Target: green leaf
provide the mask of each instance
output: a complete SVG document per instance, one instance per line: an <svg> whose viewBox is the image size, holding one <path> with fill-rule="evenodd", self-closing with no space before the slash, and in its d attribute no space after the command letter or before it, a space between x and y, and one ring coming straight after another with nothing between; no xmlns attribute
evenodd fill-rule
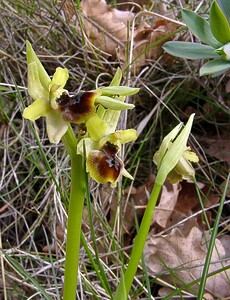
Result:
<svg viewBox="0 0 230 300"><path fill-rule="evenodd" d="M210 24L212 32L216 39L223 44L230 42L230 27L227 19L222 11L216 1L213 1L213 2L210 9Z"/></svg>
<svg viewBox="0 0 230 300"><path fill-rule="evenodd" d="M183 58L192 59L198 59L213 58L217 58L218 54L215 53L215 49L211 46L194 43L188 42L177 42L171 41L173 42L168 42L164 44L163 49L170 54L176 56Z"/></svg>
<svg viewBox="0 0 230 300"><path fill-rule="evenodd" d="M222 10L226 17L229 23L230 21L230 1L228 0L216 0L216 1L218 4L221 10Z"/></svg>
<svg viewBox="0 0 230 300"><path fill-rule="evenodd" d="M222 59L217 59L208 62L202 66L199 73L200 73L200 77L201 76L218 73L220 72L220 74L219 75L223 73L223 72L228 70L229 68L230 70L230 62Z"/></svg>
<svg viewBox="0 0 230 300"><path fill-rule="evenodd" d="M186 24L193 34L195 36L200 39L203 43L210 45L215 48L219 48L221 45L216 39L213 35L209 24L206 20L199 16L195 13L189 10L184 9L183 11L182 9L182 17Z"/></svg>

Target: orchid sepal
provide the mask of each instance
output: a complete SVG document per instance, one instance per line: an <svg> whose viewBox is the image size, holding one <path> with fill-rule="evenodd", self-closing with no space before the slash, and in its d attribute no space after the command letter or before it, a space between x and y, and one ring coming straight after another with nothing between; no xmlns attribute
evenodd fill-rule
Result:
<svg viewBox="0 0 230 300"><path fill-rule="evenodd" d="M52 110L50 103L43 99L37 99L30 105L24 109L22 116L26 119L33 121L34 121L40 118L40 117L44 117L48 115Z"/></svg>
<svg viewBox="0 0 230 300"><path fill-rule="evenodd" d="M30 42L28 41L26 41L26 54L28 67L31 63L36 63L39 75L40 81L43 87L47 90L48 90L48 86L51 80L45 69L34 51Z"/></svg>

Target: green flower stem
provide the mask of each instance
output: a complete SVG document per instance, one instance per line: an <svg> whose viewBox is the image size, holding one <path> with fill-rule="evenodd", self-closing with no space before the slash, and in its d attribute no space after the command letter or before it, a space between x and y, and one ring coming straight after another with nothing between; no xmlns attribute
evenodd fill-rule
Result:
<svg viewBox="0 0 230 300"><path fill-rule="evenodd" d="M86 188L84 179L85 179L84 173L85 171L83 167L83 160L82 156L76 154L77 141L73 132L73 131L70 125L67 132L63 137L62 140L71 158L71 184L69 205L68 214L67 238L66 249L65 273L64 282L64 291L63 300L75 300L76 298L77 279L78 273L79 254L80 246L81 227L82 221L82 215L84 204L85 192Z"/></svg>
<svg viewBox="0 0 230 300"><path fill-rule="evenodd" d="M114 298L114 300L119 300L124 299L124 289L127 295L128 295L135 275L142 255L143 250L147 237L149 231L153 216L154 211L158 197L162 187L163 186L155 182L152 192L150 196L149 201L144 214L139 230L135 238L133 247L129 263L127 269L124 274L124 278L120 282L116 291Z"/></svg>

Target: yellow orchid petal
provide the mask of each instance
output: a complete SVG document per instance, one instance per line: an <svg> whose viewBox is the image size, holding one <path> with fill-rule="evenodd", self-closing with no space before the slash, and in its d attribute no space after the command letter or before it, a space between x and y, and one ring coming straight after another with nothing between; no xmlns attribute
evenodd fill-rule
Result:
<svg viewBox="0 0 230 300"><path fill-rule="evenodd" d="M30 119L28 120L34 121L43 116L47 116L52 110L51 106L50 106L49 102L43 99L38 99L35 101L30 105L26 108L24 109L23 116L26 119Z"/></svg>
<svg viewBox="0 0 230 300"><path fill-rule="evenodd" d="M66 132L68 128L68 122L64 121L61 116L61 113L58 111L52 110L51 113L46 116L46 122L47 132L50 143L54 143L55 144L59 143L62 137Z"/></svg>
<svg viewBox="0 0 230 300"><path fill-rule="evenodd" d="M33 62L28 65L28 92L31 97L35 100L39 99L43 99L48 101L49 95L49 94L48 90L46 90L40 80L40 78L38 68L38 64L37 62Z"/></svg>
<svg viewBox="0 0 230 300"><path fill-rule="evenodd" d="M186 150L185 150L183 154L183 156L186 160L197 163L199 160L198 156L192 151Z"/></svg>
<svg viewBox="0 0 230 300"><path fill-rule="evenodd" d="M116 145L119 149L121 146L121 144L123 144L136 140L137 136L137 134L136 130L132 129L128 129L126 130L119 130L115 131L115 132L103 137L99 142L99 149L103 148L103 146L107 143L105 142L110 142L111 144Z"/></svg>
<svg viewBox="0 0 230 300"><path fill-rule="evenodd" d="M185 179L190 179L194 178L195 174L195 171L191 163L182 156L178 162L174 169L179 174L181 174L182 178Z"/></svg>
<svg viewBox="0 0 230 300"><path fill-rule="evenodd" d="M55 72L49 86L51 89L53 85L60 86L58 87L62 89L65 85L69 77L68 70L69 69L58 67Z"/></svg>
<svg viewBox="0 0 230 300"><path fill-rule="evenodd" d="M118 130L115 132L120 134L120 138L121 144L125 144L136 140L137 138L137 131L133 129L128 129L124 130Z"/></svg>
<svg viewBox="0 0 230 300"><path fill-rule="evenodd" d="M63 93L68 94L68 92L62 88L65 86L65 85L69 77L68 70L65 68L58 67L55 72L51 81L49 85L50 97L51 105L54 110L58 109L58 104L56 101L56 99L60 97Z"/></svg>

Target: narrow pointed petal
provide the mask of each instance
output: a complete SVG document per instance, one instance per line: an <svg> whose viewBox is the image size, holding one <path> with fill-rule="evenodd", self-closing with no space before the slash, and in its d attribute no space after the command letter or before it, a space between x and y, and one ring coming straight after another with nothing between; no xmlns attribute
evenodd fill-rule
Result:
<svg viewBox="0 0 230 300"><path fill-rule="evenodd" d="M126 103L107 96L100 96L96 98L95 102L102 105L103 106L108 109L115 110L120 110L133 109L135 107L134 105L130 103Z"/></svg>
<svg viewBox="0 0 230 300"><path fill-rule="evenodd" d="M31 97L35 100L39 99L43 99L48 101L49 93L48 94L48 89L46 90L42 84L40 80L38 69L38 65L37 62L33 62L28 65L28 92Z"/></svg>
<svg viewBox="0 0 230 300"><path fill-rule="evenodd" d="M54 143L55 144L59 143L63 135L65 134L68 129L68 122L64 121L61 117L61 113L59 111L55 111L53 109L51 113L47 115L46 120L47 132L50 143Z"/></svg>
<svg viewBox="0 0 230 300"><path fill-rule="evenodd" d="M133 95L139 92L139 88L133 88L125 86L108 86L110 87L106 87L99 89L102 93L103 96L109 96L113 95L126 96Z"/></svg>
<svg viewBox="0 0 230 300"><path fill-rule="evenodd" d="M52 109L48 101L42 99L38 99L35 101L30 105L26 108L24 109L23 116L26 119L30 119L28 120L34 121L43 116L47 116L51 111Z"/></svg>

